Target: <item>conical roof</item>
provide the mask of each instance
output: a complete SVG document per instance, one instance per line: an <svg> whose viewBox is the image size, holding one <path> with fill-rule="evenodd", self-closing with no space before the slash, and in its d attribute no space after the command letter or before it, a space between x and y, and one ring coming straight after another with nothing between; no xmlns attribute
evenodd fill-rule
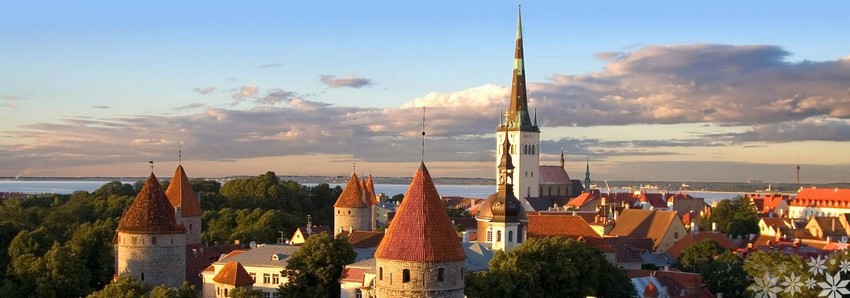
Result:
<svg viewBox="0 0 850 298"><path fill-rule="evenodd" d="M185 229L177 224L175 219L174 210L168 199L163 191L155 175L152 172L145 182L140 191L120 220L117 230L119 232L146 234L160 234L185 233Z"/></svg>
<svg viewBox="0 0 850 298"><path fill-rule="evenodd" d="M354 172L346 185L337 201L335 202L334 207L341 208L367 208L368 206L364 203L363 198L363 191L361 187L360 181Z"/></svg>
<svg viewBox="0 0 850 298"><path fill-rule="evenodd" d="M366 185L369 191L372 195L371 194L370 200L372 205L376 205L378 203L376 195L378 195L377 194L374 187L374 182L372 177L371 174L370 174L366 183Z"/></svg>
<svg viewBox="0 0 850 298"><path fill-rule="evenodd" d="M224 284L236 286L244 286L253 285L254 281L250 274L247 271L239 262L232 261L226 263L224 267L214 276L213 281Z"/></svg>
<svg viewBox="0 0 850 298"><path fill-rule="evenodd" d="M178 165L173 177L166 191L166 195L173 208L181 207L181 216L186 217L198 217L202 216L203 210L201 209L199 201L195 193L191 187L191 185L182 165Z"/></svg>
<svg viewBox="0 0 850 298"><path fill-rule="evenodd" d="M455 228L442 204L440 197L425 165L422 163L416 173L404 198L374 255L378 259L385 259L405 261L431 262L446 261L462 261L466 259L466 254L461 244Z"/></svg>

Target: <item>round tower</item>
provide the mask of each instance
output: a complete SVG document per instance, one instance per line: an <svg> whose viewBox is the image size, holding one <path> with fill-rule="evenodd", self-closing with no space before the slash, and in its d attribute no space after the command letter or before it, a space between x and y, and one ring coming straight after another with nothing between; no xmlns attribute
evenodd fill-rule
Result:
<svg viewBox="0 0 850 298"><path fill-rule="evenodd" d="M392 297L464 297L464 268L466 253L452 223L440 200L441 199L423 162L419 168L396 214L375 253L376 265L375 293L377 298Z"/></svg>
<svg viewBox="0 0 850 298"><path fill-rule="evenodd" d="M175 217L178 224L183 226L186 230L186 237L187 245L194 247L201 247L201 237L202 217L203 211L200 206L199 200L191 185L182 165L178 165L166 191L166 195L170 203L174 209Z"/></svg>
<svg viewBox="0 0 850 298"><path fill-rule="evenodd" d="M158 285L163 284L169 287L180 287L185 280L186 270L186 230L176 222L174 210L162 189L155 175L151 173L132 204L124 214L119 222L115 243L116 256L115 260L116 276L130 275L149 285Z"/></svg>
<svg viewBox="0 0 850 298"><path fill-rule="evenodd" d="M371 230L372 226L371 222L372 216L372 212L370 206L365 202L369 199L366 197L365 192L361 186L361 183L356 174L353 174L343 190L340 196L334 205L334 223L335 235L339 234L343 231L360 230L367 231Z"/></svg>

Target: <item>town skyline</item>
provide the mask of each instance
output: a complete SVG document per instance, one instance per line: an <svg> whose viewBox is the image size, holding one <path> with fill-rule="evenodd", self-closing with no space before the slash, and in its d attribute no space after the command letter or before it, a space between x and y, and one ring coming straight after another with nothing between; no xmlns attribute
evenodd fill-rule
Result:
<svg viewBox="0 0 850 298"><path fill-rule="evenodd" d="M494 135L501 110L507 109L516 12L514 4L485 5L481 2L453 4L445 3L420 4L358 3L329 8L308 4L267 4L245 16L228 18L229 8L178 6L169 11L101 3L72 7L25 3L4 4L0 42L16 46L0 50L8 58L0 72L0 176L142 176L150 159L165 165L176 164L178 147L183 147L183 163L191 166L195 176L253 175L267 171L288 175L346 175L356 161L358 172L405 177L419 162L422 105L426 107L426 160L436 177L494 177ZM801 11L792 5L761 6L757 3L730 12L715 6L664 7L664 3L650 2L641 7L601 4L529 3L522 7L530 107L539 110L542 164L557 165L560 148L565 148L568 171L574 179L583 177L586 156L590 156L594 180L744 181L793 182L796 162L802 164L801 183L846 182L850 159L845 153L850 147L850 62L849 39L841 34L841 2ZM613 15L610 25L595 19L602 10Z"/></svg>

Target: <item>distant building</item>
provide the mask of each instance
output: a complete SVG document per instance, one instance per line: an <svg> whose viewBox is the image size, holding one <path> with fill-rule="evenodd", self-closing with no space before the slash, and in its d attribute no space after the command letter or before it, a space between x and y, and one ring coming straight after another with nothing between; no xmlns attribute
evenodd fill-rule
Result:
<svg viewBox="0 0 850 298"><path fill-rule="evenodd" d="M660 253L665 251L682 238L689 233L675 211L648 210L636 209L625 209L617 218L614 226L608 235L617 236L625 236L641 238L651 238L654 242L653 251Z"/></svg>
<svg viewBox="0 0 850 298"><path fill-rule="evenodd" d="M335 235L340 234L344 230L348 231L353 230L372 230L375 225L373 221L377 215L376 210L372 204L375 199L374 195L369 199L369 189L363 187L363 183L358 178L354 172L334 205L334 227Z"/></svg>
<svg viewBox="0 0 850 298"><path fill-rule="evenodd" d="M761 217L788 217L790 208L789 203L790 197L791 196L777 193L771 193L767 194L746 194L742 197L748 198L756 207Z"/></svg>
<svg viewBox="0 0 850 298"><path fill-rule="evenodd" d="M308 219L307 226L302 227L298 227L292 236L290 240L290 244L294 245L298 245L302 244L311 236L320 233L326 233L330 234L332 232L328 226L312 226L312 222Z"/></svg>
<svg viewBox="0 0 850 298"><path fill-rule="evenodd" d="M795 199L790 202L789 213L792 218L808 218L814 216L835 216L846 213L850 213L850 189L841 189L839 188L829 189L810 187L812 188L802 188L797 194Z"/></svg>
<svg viewBox="0 0 850 298"><path fill-rule="evenodd" d="M559 237L577 240L597 249L601 251L607 260L612 264L616 264L616 250L606 242L597 232L593 230L583 218L579 216L561 213L557 213L537 212L537 213L528 214L528 238Z"/></svg>

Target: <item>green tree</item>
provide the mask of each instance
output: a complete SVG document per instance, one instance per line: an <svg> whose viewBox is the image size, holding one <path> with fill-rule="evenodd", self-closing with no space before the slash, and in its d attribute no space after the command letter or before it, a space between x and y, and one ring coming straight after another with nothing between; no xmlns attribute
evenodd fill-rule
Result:
<svg viewBox="0 0 850 298"><path fill-rule="evenodd" d="M356 254L347 239L343 236L334 238L326 233L318 233L308 238L300 249L293 254L287 262L286 267L282 274L287 279L287 283L281 286L279 292L284 297L340 297L340 287L338 280L345 265L352 263L355 259Z"/></svg>
<svg viewBox="0 0 850 298"><path fill-rule="evenodd" d="M149 293L149 298L177 298L177 292L175 289L169 288L163 285L161 285L154 287Z"/></svg>
<svg viewBox="0 0 850 298"><path fill-rule="evenodd" d="M87 296L89 298L145 298L150 290L151 289L132 277L127 275L123 275L115 282L109 284L100 291L94 292Z"/></svg>
<svg viewBox="0 0 850 298"><path fill-rule="evenodd" d="M751 279L762 278L767 274L772 277L780 277L787 278L792 274L796 277L800 277L800 281L804 281L812 277L805 268L805 261L802 256L775 251L766 252L758 250L749 255L744 264L744 269ZM805 287L801 287L802 293L796 293L794 297L816 297L819 291L812 290ZM780 297L793 297L790 293L785 292L778 294ZM837 266L840 264L840 260L836 260L832 273L838 270ZM837 257L842 254L834 254L830 257ZM832 264L830 261L826 264ZM786 280L780 279L784 282Z"/></svg>
<svg viewBox="0 0 850 298"><path fill-rule="evenodd" d="M556 237L530 239L509 253L497 252L489 265L490 272L467 274L465 292L468 297L585 297L591 295L602 297L633 297L637 295L632 284L626 275L611 265L604 257L600 251L575 240Z"/></svg>
<svg viewBox="0 0 850 298"><path fill-rule="evenodd" d="M679 258L677 261L676 267L684 271L691 272L698 272L701 266L703 266L711 262L717 256L728 250L720 245L719 243L712 239L703 239L683 249Z"/></svg>
<svg viewBox="0 0 850 298"><path fill-rule="evenodd" d="M759 221L758 212L754 204L749 199L739 196L729 200L721 200L715 208L713 208L710 217L710 222L718 224L718 228L721 233L739 236L759 233L758 222Z"/></svg>
<svg viewBox="0 0 850 298"><path fill-rule="evenodd" d="M745 294L746 289L752 281L744 270L742 260L733 254L727 249L719 245L715 240L709 239L703 239L684 249L681 254L675 266L684 271L698 273L703 276L703 281L713 293L723 292L724 297L746 297Z"/></svg>
<svg viewBox="0 0 850 298"><path fill-rule="evenodd" d="M231 298L262 298L263 296L263 292L259 290L252 290L247 288L241 287L237 287L230 291L229 296Z"/></svg>

